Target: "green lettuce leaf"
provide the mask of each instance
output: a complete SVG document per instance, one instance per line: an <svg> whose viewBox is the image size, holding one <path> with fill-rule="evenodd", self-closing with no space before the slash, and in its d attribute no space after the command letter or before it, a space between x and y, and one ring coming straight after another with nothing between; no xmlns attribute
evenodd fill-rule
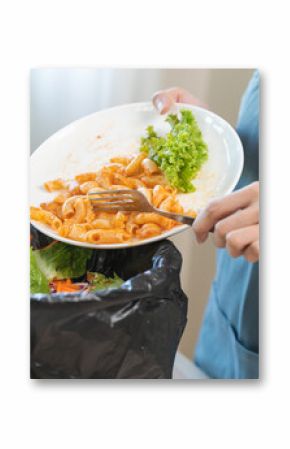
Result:
<svg viewBox="0 0 290 449"><path fill-rule="evenodd" d="M147 136L141 139L141 144L140 151L146 152L149 158L153 160L159 167L166 177L170 185L175 188L180 192L186 193L196 191L192 181L197 175L208 156L208 149L206 144L203 139L201 131L191 111L184 109L180 111L181 118L174 114L168 115L166 120L171 127L170 132L164 137L159 137L152 126L147 127Z"/></svg>
<svg viewBox="0 0 290 449"><path fill-rule="evenodd" d="M87 274L87 278L90 284L90 289L92 292L105 289L112 288L117 288L121 286L123 284L124 280L122 280L115 272L113 277L112 278L108 277L101 273L93 272L88 272Z"/></svg>
<svg viewBox="0 0 290 449"><path fill-rule="evenodd" d="M47 279L43 273L42 273L37 264L35 257L35 252L30 247L30 290L32 294L39 293L49 293L49 283Z"/></svg>
<svg viewBox="0 0 290 449"><path fill-rule="evenodd" d="M92 250L82 248L60 242L55 242L40 250L33 250L35 261L39 269L48 280L59 279L76 278L85 274L87 262L91 256Z"/></svg>

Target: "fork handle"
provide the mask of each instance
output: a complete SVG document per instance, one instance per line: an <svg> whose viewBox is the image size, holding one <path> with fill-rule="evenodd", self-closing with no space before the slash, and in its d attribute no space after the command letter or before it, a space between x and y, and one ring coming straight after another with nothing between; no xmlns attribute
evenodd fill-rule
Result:
<svg viewBox="0 0 290 449"><path fill-rule="evenodd" d="M168 218L173 219L184 224L192 226L191 225L194 223L195 219L195 218L178 214L173 213L169 212L162 211L158 209L155 209L157 213Z"/></svg>

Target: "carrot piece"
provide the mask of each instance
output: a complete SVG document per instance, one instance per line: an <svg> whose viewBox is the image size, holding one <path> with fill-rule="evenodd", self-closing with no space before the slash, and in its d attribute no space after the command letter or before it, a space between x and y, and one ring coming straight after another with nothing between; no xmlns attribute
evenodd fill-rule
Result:
<svg viewBox="0 0 290 449"><path fill-rule="evenodd" d="M79 286L72 283L71 279L67 279L65 280L55 280L53 283L57 293L64 292L74 292L80 290L80 288Z"/></svg>

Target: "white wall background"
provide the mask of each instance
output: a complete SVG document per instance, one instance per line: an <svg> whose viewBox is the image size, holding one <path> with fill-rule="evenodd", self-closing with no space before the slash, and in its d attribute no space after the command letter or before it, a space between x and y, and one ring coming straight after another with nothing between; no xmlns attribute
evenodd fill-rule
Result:
<svg viewBox="0 0 290 449"><path fill-rule="evenodd" d="M156 90L174 86L182 86L208 104L209 108L235 125L241 96L254 70L248 69L131 69L97 68L70 68L64 69L42 68L31 70L31 113L30 117L31 129L31 152L35 150L45 139L62 127L74 120L83 116L104 108L124 103L143 101L148 101ZM193 352L215 267L215 254L213 246L210 241L200 247L195 242L190 229L172 239L183 255L183 266L181 278L183 288L189 298L188 323L180 345L180 350L190 358Z"/></svg>

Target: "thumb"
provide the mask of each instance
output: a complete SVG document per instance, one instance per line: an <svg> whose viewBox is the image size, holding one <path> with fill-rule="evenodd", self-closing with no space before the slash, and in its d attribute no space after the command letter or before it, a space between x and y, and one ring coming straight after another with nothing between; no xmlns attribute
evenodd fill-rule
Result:
<svg viewBox="0 0 290 449"><path fill-rule="evenodd" d="M172 97L166 93L164 92L157 92L153 97L153 99L152 100L155 107L161 115L162 114L167 113L170 109L174 102Z"/></svg>

